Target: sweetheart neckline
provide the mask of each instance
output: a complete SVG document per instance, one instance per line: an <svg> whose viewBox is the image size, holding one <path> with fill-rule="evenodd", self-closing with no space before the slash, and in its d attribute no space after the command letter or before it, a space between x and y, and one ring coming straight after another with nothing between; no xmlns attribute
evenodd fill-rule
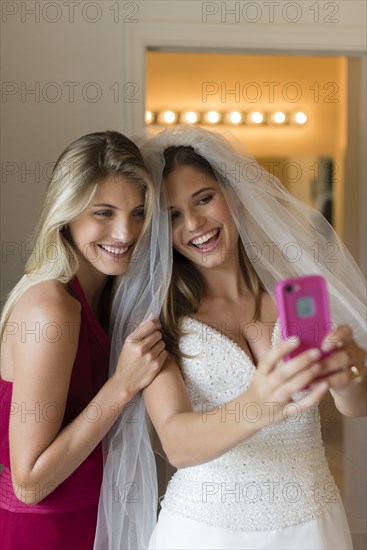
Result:
<svg viewBox="0 0 367 550"><path fill-rule="evenodd" d="M252 359L245 350L243 350L239 344L224 334L207 323L204 322L189 316L186 316L183 318L193 322L209 328L209 329L229 343L243 355L254 369L258 369L257 368ZM275 332L276 328L279 323L278 317L275 322L272 330L271 339L271 346L274 347L274 342Z"/></svg>

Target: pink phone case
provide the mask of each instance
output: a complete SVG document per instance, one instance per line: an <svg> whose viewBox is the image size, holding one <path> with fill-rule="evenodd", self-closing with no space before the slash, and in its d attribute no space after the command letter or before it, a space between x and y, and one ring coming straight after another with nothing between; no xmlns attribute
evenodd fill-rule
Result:
<svg viewBox="0 0 367 550"><path fill-rule="evenodd" d="M290 336L298 336L301 342L297 349L286 357L289 359L310 348L319 347L325 336L331 332L332 326L330 319L329 306L326 284L324 278L318 275L312 275L283 280L278 282L275 288L275 293L278 309L281 331L281 338L285 339ZM330 352L322 355L323 358L330 354Z"/></svg>

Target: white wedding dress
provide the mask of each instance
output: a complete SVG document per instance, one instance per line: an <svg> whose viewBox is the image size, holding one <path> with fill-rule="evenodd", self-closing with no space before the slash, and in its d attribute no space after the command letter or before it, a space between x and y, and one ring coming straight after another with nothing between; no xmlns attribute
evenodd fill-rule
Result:
<svg viewBox="0 0 367 550"><path fill-rule="evenodd" d="M339 491L331 475L325 456L317 406L293 418L287 418L281 423L271 425L212 461L196 466L179 469L170 480L156 527L151 538L149 548L153 550L225 549L260 550L352 550L352 544L349 529ZM194 410L202 412L204 422L206 416L247 389L255 372L255 367L248 356L236 343L205 323L186 317L181 322L185 333L180 342L180 350L194 358L183 359L182 372ZM226 415L235 415L239 422L244 419L255 422L259 412L256 403L249 403L245 409L223 409L223 423ZM273 345L279 338L279 326L276 322L272 337Z"/></svg>

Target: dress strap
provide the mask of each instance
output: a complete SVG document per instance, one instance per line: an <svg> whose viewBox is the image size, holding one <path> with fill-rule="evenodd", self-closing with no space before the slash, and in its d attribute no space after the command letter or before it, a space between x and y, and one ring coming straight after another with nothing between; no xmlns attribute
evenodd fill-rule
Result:
<svg viewBox="0 0 367 550"><path fill-rule="evenodd" d="M69 283L69 287L72 292L78 301L81 303L82 309L89 327L93 330L94 333L99 342L108 355L110 348L110 342L108 337L106 333L93 312L90 307L87 300L83 290L77 277L78 276L74 276Z"/></svg>

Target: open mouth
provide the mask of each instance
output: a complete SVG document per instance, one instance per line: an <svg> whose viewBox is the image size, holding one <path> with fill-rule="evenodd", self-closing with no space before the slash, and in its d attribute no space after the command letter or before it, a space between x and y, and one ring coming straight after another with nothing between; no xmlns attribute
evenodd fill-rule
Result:
<svg viewBox="0 0 367 550"><path fill-rule="evenodd" d="M217 246L219 242L221 234L221 230L218 228L209 231L202 235L193 239L188 243L197 249L203 252L213 251Z"/></svg>
<svg viewBox="0 0 367 550"><path fill-rule="evenodd" d="M128 246L120 247L108 245L104 245L100 244L98 246L108 255L115 258L119 258L126 257L132 245Z"/></svg>

